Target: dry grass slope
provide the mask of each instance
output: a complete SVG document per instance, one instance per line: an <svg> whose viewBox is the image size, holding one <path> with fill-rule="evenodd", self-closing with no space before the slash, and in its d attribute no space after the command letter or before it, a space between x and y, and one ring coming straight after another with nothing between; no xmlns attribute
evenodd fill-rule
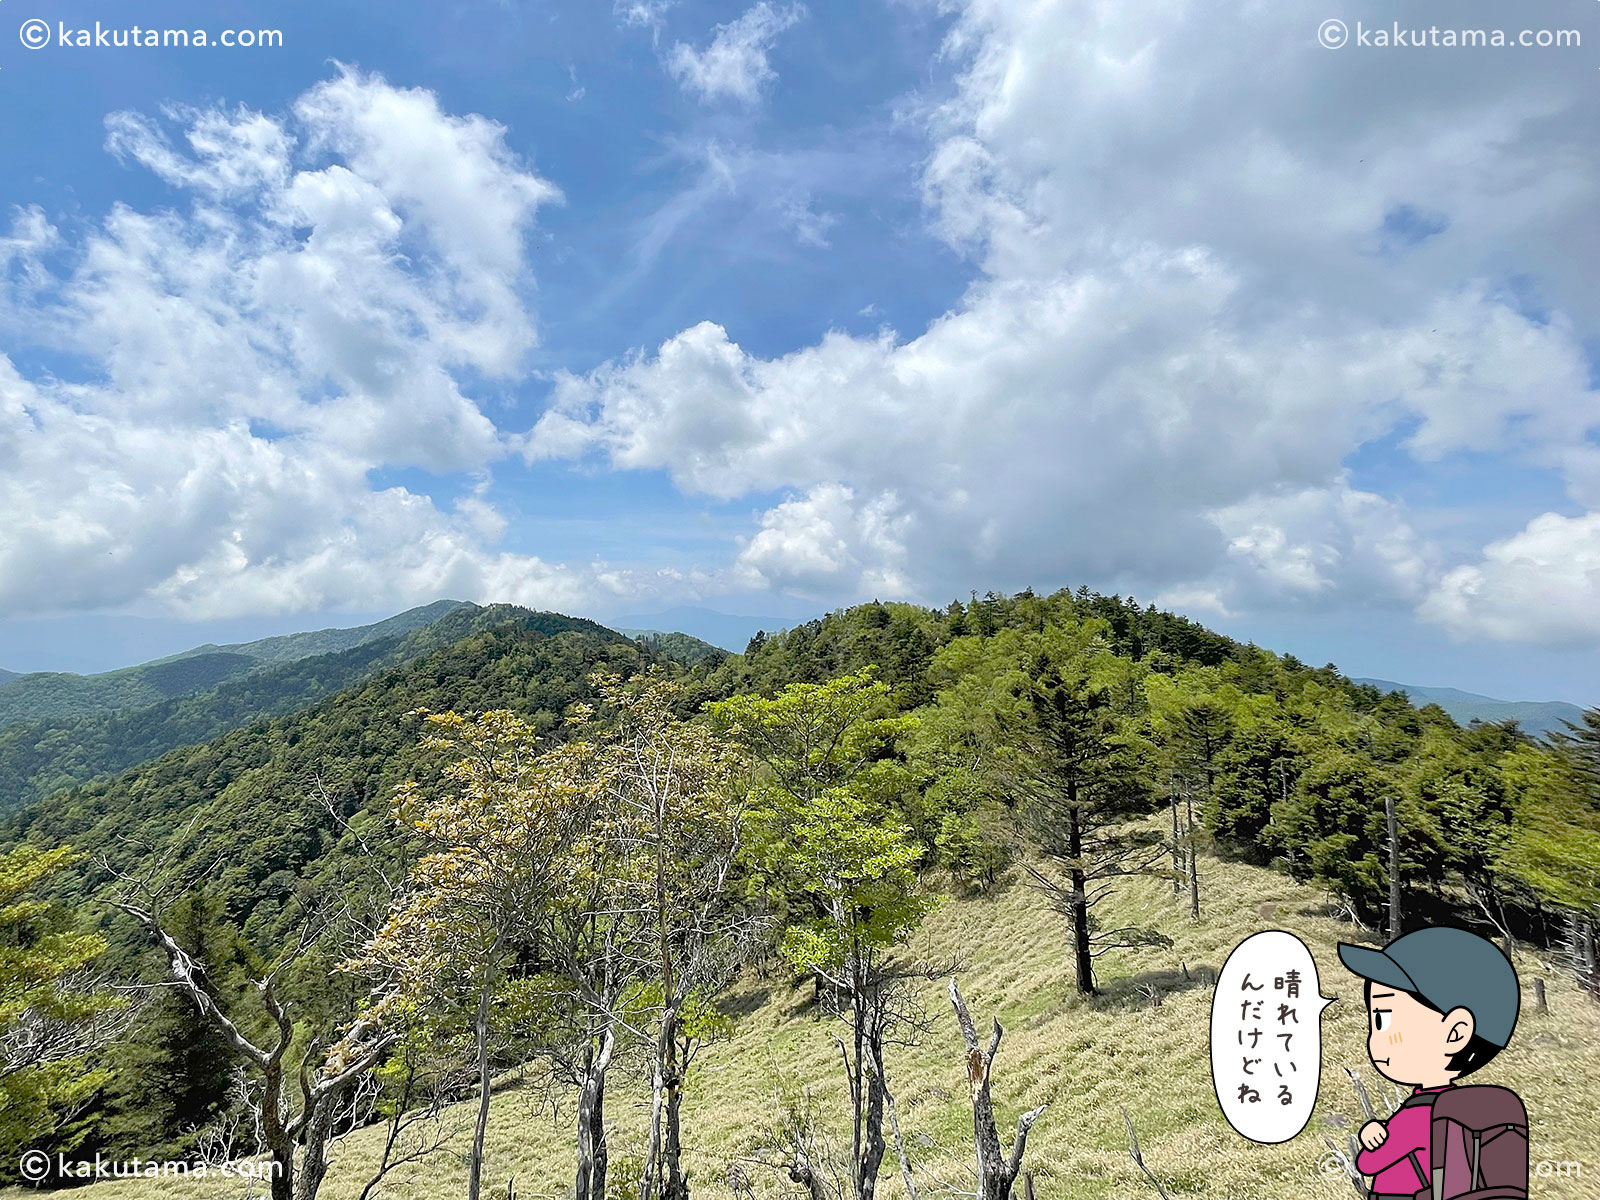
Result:
<svg viewBox="0 0 1600 1200"><path fill-rule="evenodd" d="M1007 1126L1023 1108L1049 1101L1027 1156L1043 1200L1154 1200L1155 1192L1127 1156L1122 1106L1135 1118L1146 1161L1172 1196L1222 1200L1351 1200L1356 1194L1341 1175L1330 1172L1320 1133L1342 1141L1359 1109L1342 1067L1356 1066L1371 1087L1379 1082L1365 1059L1361 990L1336 961L1335 943L1353 938L1351 926L1315 913L1321 897L1273 872L1210 859L1204 863L1205 917L1195 924L1160 880L1131 881L1109 903L1108 919L1157 925L1174 937L1174 947L1111 955L1100 962L1105 994L1087 1002L1074 996L1065 924L1028 887L1013 886L992 899L951 901L929 919L918 948L940 956L965 955L961 986L981 1023L997 1014L1007 1030L996 1068L995 1094ZM1268 1148L1244 1141L1223 1122L1213 1094L1208 1061L1209 983L1234 945L1264 928L1285 928L1305 940L1318 964L1324 993L1340 998L1326 1013L1323 1085L1311 1128L1288 1144ZM741 1013L733 1039L704 1051L685 1115L694 1195L714 1200L728 1197L727 1164L746 1154L774 1113L774 1082L809 1092L830 1115L843 1110L833 1024L813 1019L809 990L753 980L738 1000ZM1514 1043L1481 1077L1516 1088L1531 1110L1534 1160L1581 1164L1581 1172L1534 1180L1534 1197L1594 1200L1600 1189L1600 1007L1563 980L1550 980L1548 1014L1533 1012L1530 994ZM937 1025L920 1046L900 1049L890 1065L903 1126L926 1198L969 1191L970 1119L957 1031L940 983L925 995ZM517 1197L559 1197L570 1188L568 1118L536 1109L533 1088L510 1084L496 1098L490 1129L486 1183L501 1191L514 1176ZM617 1071L609 1100L617 1193L646 1117L640 1077ZM218 1200L246 1193L213 1181L122 1181L91 1186L89 1200ZM355 1200L380 1144L378 1129L345 1139L322 1194L330 1200ZM463 1195L462 1155L439 1153L384 1193L405 1200ZM757 1196L789 1195L787 1181L746 1163ZM888 1200L904 1198L891 1146L879 1191ZM1541 971L1530 952L1518 964L1525 981ZM1152 985L1163 995L1158 1007L1147 996Z"/></svg>

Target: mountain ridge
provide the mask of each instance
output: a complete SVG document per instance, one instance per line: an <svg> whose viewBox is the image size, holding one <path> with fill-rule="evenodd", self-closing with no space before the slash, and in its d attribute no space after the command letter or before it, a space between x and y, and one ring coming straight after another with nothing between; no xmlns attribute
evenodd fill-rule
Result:
<svg viewBox="0 0 1600 1200"><path fill-rule="evenodd" d="M507 606L456 605L427 625L334 652L273 664L225 679L211 689L145 705L65 717L16 722L0 730L0 813L38 801L57 791L132 769L174 750L208 741L253 723L302 710L382 672L399 667L525 611Z"/></svg>
<svg viewBox="0 0 1600 1200"><path fill-rule="evenodd" d="M0 681L0 729L19 722L81 717L148 706L208 691L224 682L273 666L339 651L422 628L469 604L446 600L408 610L379 622L345 629L324 629L220 646L211 644L110 671L84 675L68 672L29 672Z"/></svg>
<svg viewBox="0 0 1600 1200"><path fill-rule="evenodd" d="M1476 720L1491 724L1515 719L1524 731L1537 736L1563 731L1566 722L1578 723L1584 710L1578 705L1563 701L1509 701L1453 688L1410 685L1381 679L1352 677L1353 682L1375 687L1384 692L1404 692L1416 705L1436 704L1461 725L1465 726Z"/></svg>

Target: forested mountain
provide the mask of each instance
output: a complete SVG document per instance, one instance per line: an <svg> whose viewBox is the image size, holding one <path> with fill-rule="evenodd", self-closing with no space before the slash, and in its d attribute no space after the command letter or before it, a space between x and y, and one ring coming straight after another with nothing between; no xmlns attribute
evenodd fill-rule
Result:
<svg viewBox="0 0 1600 1200"><path fill-rule="evenodd" d="M171 657L90 676L56 672L0 673L0 728L17 722L72 718L143 707L208 691L227 681L271 666L350 649L380 639L398 636L432 623L462 604L454 601L439 601L367 626L300 633L226 646L204 645Z"/></svg>
<svg viewBox="0 0 1600 1200"><path fill-rule="evenodd" d="M422 972L393 1003L425 1020L419 1043L447 1060L448 1097L487 1092L493 1071L542 1055L559 1084L590 1089L620 1027L680 1011L635 970L657 955L619 941L637 908L607 892L652 863L659 897L693 894L696 927L686 946L731 946L860 991L839 1007L845 1019L876 1021L858 1053L885 1054L887 970L944 892L985 893L1017 877L1034 883L1066 930L1077 991L1095 997L1128 954L1173 943L1159 921L1109 922L1099 904L1125 877L1156 877L1195 919L1212 901L1201 852L1273 865L1368 924L1444 917L1539 941L1599 992L1595 955L1600 809L1582 764L1600 758L1600 714L1588 742L1550 748L1496 725L1463 730L1442 710L1219 635L1177 615L1083 591L976 597L938 609L872 602L752 640L741 655L708 654L691 639L630 639L588 621L506 607L457 612L391 648L391 639L286 666L281 697L322 688L318 702L170 752L131 771L52 795L3 820L0 843L34 855L67 844L80 854L57 865L49 895L110 943L102 964L115 978L162 973L146 929L102 903L134 886L165 898L176 938L209 967L201 989L252 1032L287 1028L298 1044L345 1029L371 999L358 969L391 981ZM131 1031L91 1111L83 1144L148 1154L228 1111L230 1055L179 992L166 993L159 1017ZM639 807L661 762L697 781L665 808ZM266 673L221 684L200 720L233 721L257 702L227 698ZM381 928L399 944L351 964L353 929ZM256 983L265 977L297 1015L285 1027L268 1018ZM698 1004L715 999L731 977L711 971ZM342 913L342 936L307 914ZM189 1081L189 1097L172 1100L171 1079ZM559 955L538 939L574 938ZM364 677L336 692L341 671Z"/></svg>
<svg viewBox="0 0 1600 1200"><path fill-rule="evenodd" d="M462 601L440 600L427 605L413 608L378 622L363 626L325 629L270 637L249 642L224 645L207 644L171 657L168 661L213 653L240 654L262 663L283 663L347 650L372 641L404 634L432 623L457 609L478 607Z"/></svg>
<svg viewBox="0 0 1600 1200"><path fill-rule="evenodd" d="M8 682L19 677L18 673L3 669L0 669L0 687Z"/></svg>
<svg viewBox="0 0 1600 1200"><path fill-rule="evenodd" d="M631 671L647 657L635 643L586 620L497 606L451 614L438 630L448 645L381 671L376 677L287 716L259 720L206 742L173 751L125 775L54 795L0 824L0 842L65 843L128 870L169 856L175 874L198 868L223 916L265 947L284 932L275 922L289 893L317 879L333 877L361 849L341 836L315 794L318 783L346 814L384 815L396 784L419 767L415 710L473 710L509 706L526 713L542 730L556 730L566 706L590 693L587 675L600 664ZM95 886L93 865L85 861L61 885L69 893L89 894ZM307 661L329 670L369 648Z"/></svg>
<svg viewBox="0 0 1600 1200"><path fill-rule="evenodd" d="M1583 710L1579 706L1561 701L1506 701L1452 688L1423 687L1364 677L1355 682L1375 687L1384 692L1402 692L1418 705L1437 704L1463 727L1477 721L1488 723L1515 721L1524 732L1541 737L1566 730L1567 725L1581 722Z"/></svg>
<svg viewBox="0 0 1600 1200"><path fill-rule="evenodd" d="M770 633L791 627L801 622L793 618L732 615L696 606L679 606L659 612L619 616L612 626L632 632L677 632L694 637L714 646L733 652L740 651L754 634L763 630Z"/></svg>
<svg viewBox="0 0 1600 1200"><path fill-rule="evenodd" d="M249 664L239 674L210 689L145 706L78 716L16 722L0 730L0 813L70 786L129 768L181 746L201 742L260 719L297 711L374 674L391 668L505 619L507 610L443 602L361 630L345 630L292 636L305 639L294 644L303 649L344 640L355 642L350 648L281 662L261 661L236 653L195 655L141 668L145 682L161 672L202 666L220 658ZM371 639L363 633L382 627L411 630ZM287 639L273 639L267 653L283 654Z"/></svg>
<svg viewBox="0 0 1600 1200"><path fill-rule="evenodd" d="M642 640L661 655L686 666L714 665L728 659L730 652L720 647L683 632L673 632L651 629L630 629L618 630L636 640Z"/></svg>

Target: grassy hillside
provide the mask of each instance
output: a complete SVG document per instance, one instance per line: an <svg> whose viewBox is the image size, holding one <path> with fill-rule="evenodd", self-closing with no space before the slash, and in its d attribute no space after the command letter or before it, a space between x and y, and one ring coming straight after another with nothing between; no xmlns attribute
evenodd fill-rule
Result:
<svg viewBox="0 0 1600 1200"><path fill-rule="evenodd" d="M1350 1200L1356 1193L1330 1166L1320 1133L1343 1139L1360 1112L1342 1067L1354 1066L1378 1096L1380 1083L1365 1058L1361 990L1336 961L1338 940L1379 940L1320 914L1323 896L1263 868L1203 858L1206 913L1198 924L1179 911L1167 883L1151 879L1127 883L1110 903L1109 920L1158 924L1175 939L1173 948L1124 952L1103 960L1104 995L1085 1001L1074 997L1066 926L1034 890L1014 884L990 899L951 901L929 919L915 949L934 957L962 956L961 986L981 1024L996 1014L1007 1028L994 1075L1003 1130L1024 1106L1051 1104L1035 1128L1028 1156L1041 1196L1058 1200L1152 1200L1156 1194L1128 1157L1120 1108L1133 1114L1148 1164L1171 1196L1240 1200ZM1233 945L1267 927L1287 929L1306 941L1322 973L1322 993L1340 998L1325 1015L1325 1068L1316 1114L1306 1133L1280 1147L1245 1142L1223 1122L1213 1096L1208 1057L1209 984ZM824 1113L836 1119L844 1110L832 1021L817 1018L808 988L752 975L726 1005L736 1018L732 1039L708 1048L696 1064L684 1121L696 1197L732 1198L729 1166L745 1171L758 1197L795 1194L784 1179L753 1164L762 1127L773 1119L775 1086L809 1093ZM1529 994L1514 1043L1479 1078L1516 1088L1531 1110L1534 1160L1582 1163L1583 1177L1538 1179L1533 1195L1559 1200L1593 1200L1600 1170L1600 1007L1560 978L1549 979L1550 1012L1534 1012ZM935 1024L919 1046L897 1049L889 1068L916 1176L925 1196L969 1189L970 1119L959 1039L941 983L926 986L924 998ZM511 1077L495 1099L485 1184L501 1189L514 1176L519 1197L554 1197L568 1187L570 1105L553 1121L539 1088ZM644 1125L648 1091L632 1063L616 1069L608 1099L614 1180L619 1186ZM385 1195L416 1200L462 1195L469 1114L465 1105L453 1113L461 1132L452 1145L401 1179ZM367 1129L343 1142L322 1195L330 1200L356 1200L380 1145L380 1129ZM124 1182L95 1185L83 1194L96 1200L218 1197L217 1185ZM884 1197L904 1197L891 1148L879 1189ZM1518 955L1525 984L1542 970L1530 952Z"/></svg>
<svg viewBox="0 0 1600 1200"><path fill-rule="evenodd" d="M964 985L981 1022L996 1011L1012 1029L996 1075L1008 1125L1024 1103L1051 1102L1032 1149L1043 1197L1145 1195L1125 1155L1119 1105L1130 1107L1170 1195L1343 1196L1344 1181L1320 1175L1324 1152L1315 1136L1275 1150L1248 1145L1220 1124L1206 1066L1207 984L1233 944L1269 924L1300 932L1331 970L1333 942L1357 928L1316 916L1327 888L1368 919L1387 902L1382 795L1398 789L1404 900L1413 919L1461 902L1463 881L1500 868L1480 834L1511 823L1516 781L1543 767L1532 746L1500 729L1459 730L1444 713L1222 637L1171 615L1092 593L1024 594L934 610L878 603L840 612L683 672L680 717L711 699L825 680L876 663L888 710L909 722L869 785L930 878L988 879L1011 791L964 773L966 738L994 727L983 706L1053 654L1091 660L1137 756L1122 763L1129 787L1178 786L1182 773L1213 769L1212 790L1197 815L1217 842L1258 864L1274 859L1294 876L1210 858L1203 864L1207 919L1191 925L1164 882L1131 882L1095 917L1101 927L1152 926L1174 938L1172 948L1120 952L1099 961L1103 996L1076 998L1066 921L1028 888L1012 886L989 900L950 901L917 932L917 948L931 959L961 958ZM90 902L108 883L100 865L184 877L197 906L196 953L227 965L227 1002L248 1021L249 956L274 954L292 937L294 897L318 894L364 903L374 863L400 869L417 847L394 827L388 807L400 780L427 779L439 766L418 746L416 710L514 708L552 742L563 738L570 704L595 696L589 673L601 664L624 674L667 653L586 621L510 608L451 613L433 628L460 638L286 717L260 721L44 801L0 822L0 843L73 844L87 857L62 871L51 892L111 936L104 968L121 977L158 970L145 937ZM738 1194L726 1172L740 1163L761 1195L779 1195L779 1180L754 1165L780 1096L810 1096L829 1121L843 1119L834 1032L784 974L748 979L725 1001L736 1028L702 1057L687 1118L699 1196ZM891 1079L927 1197L961 1190L970 1128L957 1040L941 988L924 997L935 1022L928 1039L892 1049ZM1591 1046L1599 1009L1553 978L1554 1015L1531 1017L1516 1051L1492 1071L1524 1089L1538 1112L1595 1113L1595 1073ZM96 1120L95 1142L130 1153L182 1146L198 1104L142 1124L153 1063L190 1080L181 1004L166 1023L136 1030ZM519 1195L559 1196L568 1168L568 1104L553 1119L537 1106L547 1094L533 1079L502 1088L486 1186L516 1175ZM314 954L282 978L307 1031L346 1019L359 997ZM605 1110L614 1127L615 1200L623 1200L647 1095L635 1061L615 1070ZM431 1161L401 1195L460 1195L461 1158L455 1151ZM354 1200L374 1133L353 1134L325 1196ZM1544 1132L1550 1158L1567 1162L1595 1135L1587 1114ZM1339 1006L1330 1015L1337 1061L1359 1062L1361 1013ZM1331 1076L1321 1099L1328 1129L1355 1109L1344 1078ZM1538 917L1510 909L1511 927L1534 937ZM1354 987L1334 968L1324 990L1356 997ZM1133 812L1162 813L1164 791L1151 791ZM883 1194L897 1194L891 1155Z"/></svg>
<svg viewBox="0 0 1600 1200"><path fill-rule="evenodd" d="M348 650L382 639L397 637L430 624L463 605L458 601L439 601L371 625L295 634L227 646L204 645L171 657L90 676L42 671L11 677L0 693L0 728L19 722L71 718L144 707L210 690L225 681L276 665Z"/></svg>

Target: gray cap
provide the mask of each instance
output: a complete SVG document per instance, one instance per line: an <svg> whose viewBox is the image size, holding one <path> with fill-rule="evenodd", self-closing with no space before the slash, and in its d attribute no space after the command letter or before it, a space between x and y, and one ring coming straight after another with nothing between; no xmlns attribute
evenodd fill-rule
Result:
<svg viewBox="0 0 1600 1200"><path fill-rule="evenodd" d="M1442 1013L1463 1007L1473 1014L1476 1034L1496 1046L1508 1045L1520 1011L1520 989L1515 971L1507 956L1491 942L1465 930L1449 927L1429 927L1398 937L1380 951L1341 942L1338 949L1341 962L1358 976L1417 994Z"/></svg>

